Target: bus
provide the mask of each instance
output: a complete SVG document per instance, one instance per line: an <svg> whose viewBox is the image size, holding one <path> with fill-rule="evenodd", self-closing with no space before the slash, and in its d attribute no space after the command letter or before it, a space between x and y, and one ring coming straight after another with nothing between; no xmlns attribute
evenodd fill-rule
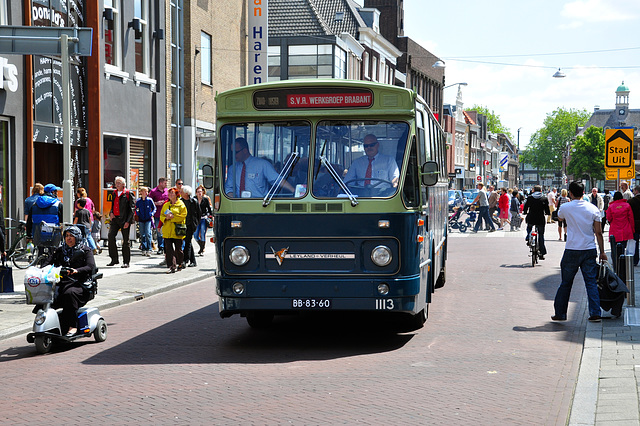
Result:
<svg viewBox="0 0 640 426"><path fill-rule="evenodd" d="M423 99L412 90L378 83L342 80L295 80L254 85L230 90L217 95L217 138L215 168L213 172L214 235L218 265L216 290L219 297L219 314L224 318L237 314L245 317L251 327L267 327L276 315L315 311L383 312L387 315L395 315L415 329L422 327L428 316L428 307L435 289L444 286L446 277L448 177L446 167L446 141L440 125Z"/></svg>

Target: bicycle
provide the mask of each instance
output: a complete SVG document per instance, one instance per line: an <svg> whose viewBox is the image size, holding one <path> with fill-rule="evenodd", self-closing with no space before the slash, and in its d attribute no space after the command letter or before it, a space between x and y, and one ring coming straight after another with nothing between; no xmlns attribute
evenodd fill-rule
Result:
<svg viewBox="0 0 640 426"><path fill-rule="evenodd" d="M27 234L26 225L26 221L22 220L18 220L11 218L5 218L5 220L10 221L17 222L17 226L12 227L8 226L6 231L17 230L17 235L10 247L6 251L6 257L19 269L25 269L36 263L37 257L37 251L34 246L30 242Z"/></svg>

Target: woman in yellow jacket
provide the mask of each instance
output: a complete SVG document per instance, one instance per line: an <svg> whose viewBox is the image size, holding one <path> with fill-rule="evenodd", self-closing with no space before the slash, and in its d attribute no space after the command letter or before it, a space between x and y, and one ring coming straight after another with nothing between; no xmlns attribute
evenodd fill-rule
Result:
<svg viewBox="0 0 640 426"><path fill-rule="evenodd" d="M180 198L179 191L176 187L168 190L168 201L162 206L160 220L163 224L161 229L165 244L165 257L167 265L170 269L165 273L173 273L182 269L183 257L182 245L185 235L177 235L181 232L176 233L176 225L185 225L187 214L187 208Z"/></svg>

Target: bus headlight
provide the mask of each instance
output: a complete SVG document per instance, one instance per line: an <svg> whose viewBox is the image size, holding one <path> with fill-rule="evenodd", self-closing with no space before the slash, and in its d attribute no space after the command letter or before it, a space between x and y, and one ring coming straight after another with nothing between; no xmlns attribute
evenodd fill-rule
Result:
<svg viewBox="0 0 640 426"><path fill-rule="evenodd" d="M239 282L235 282L232 287L233 292L238 295L240 295L244 293L244 284L243 284Z"/></svg>
<svg viewBox="0 0 640 426"><path fill-rule="evenodd" d="M379 284L377 289L379 294L385 296L389 293L389 288L388 284L384 283L380 283L382 284Z"/></svg>
<svg viewBox="0 0 640 426"><path fill-rule="evenodd" d="M376 247L372 250L371 256L371 260L372 260L374 264L381 267L389 265L392 259L392 254L390 249L386 246L381 245Z"/></svg>
<svg viewBox="0 0 640 426"><path fill-rule="evenodd" d="M231 262L235 265L240 266L245 265L249 261L250 257L248 250L242 246L234 246L230 251L229 258Z"/></svg>

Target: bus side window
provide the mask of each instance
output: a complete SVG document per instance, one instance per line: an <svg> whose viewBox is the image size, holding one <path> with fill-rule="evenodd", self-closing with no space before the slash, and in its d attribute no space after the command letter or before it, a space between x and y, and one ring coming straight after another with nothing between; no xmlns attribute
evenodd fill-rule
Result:
<svg viewBox="0 0 640 426"><path fill-rule="evenodd" d="M407 170L403 187L403 197L405 205L410 208L414 208L419 206L419 193L420 187L418 175L419 166L418 164L417 145L415 137L409 142L411 145L409 153L409 158Z"/></svg>

